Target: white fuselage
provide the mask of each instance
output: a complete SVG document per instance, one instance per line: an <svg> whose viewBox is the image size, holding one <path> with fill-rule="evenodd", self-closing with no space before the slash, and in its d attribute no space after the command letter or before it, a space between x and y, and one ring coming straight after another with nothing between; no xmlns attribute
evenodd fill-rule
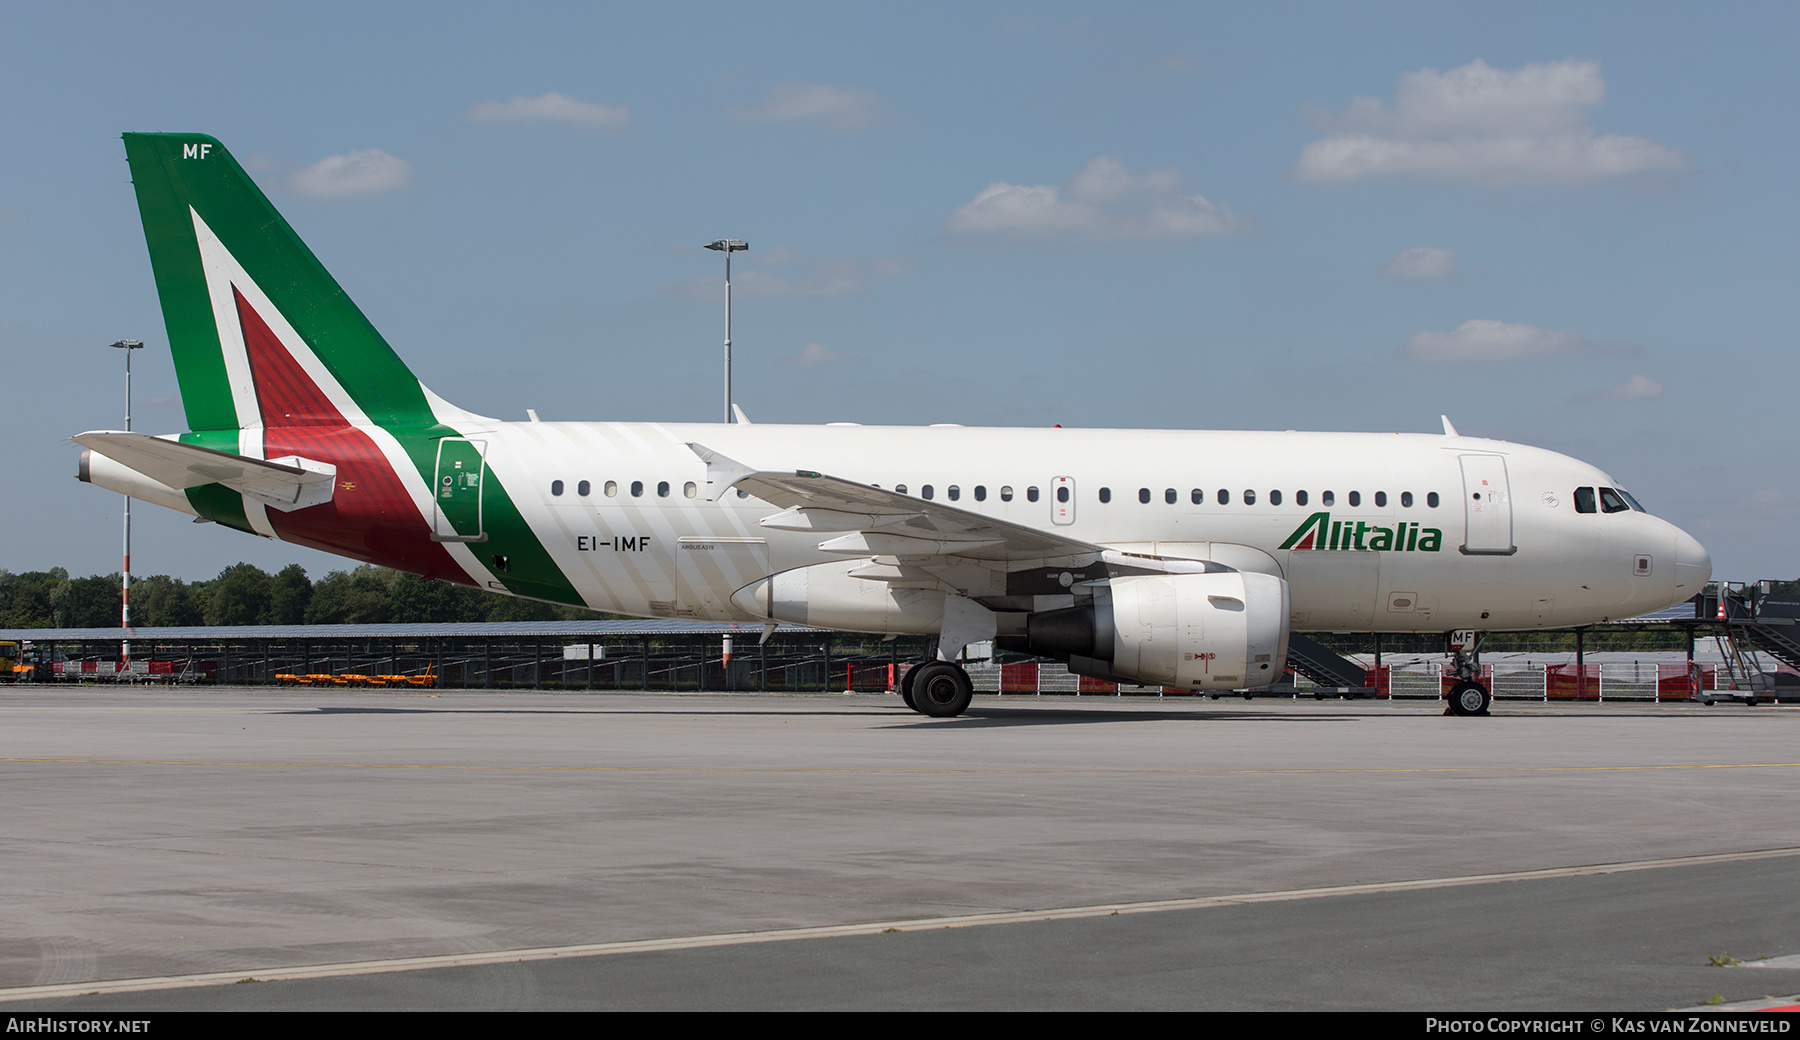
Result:
<svg viewBox="0 0 1800 1040"><path fill-rule="evenodd" d="M758 470L809 470L930 499L937 503L1124 551L1153 556L1208 560L1283 576L1292 588L1291 625L1298 631L1422 631L1562 628L1642 615L1697 594L1710 576L1710 559L1697 541L1673 525L1642 511L1577 512L1576 489L1619 486L1601 470L1555 452L1473 437L1399 434L546 422L462 423L459 432L486 443L486 462L581 598L593 608L639 615L758 621L732 602L734 592L771 574L843 558L819 551L820 534L760 527L778 508L731 491L711 501L706 467L688 445L696 442ZM1054 597L1040 596L1030 609L1055 609ZM1294 538L1310 519L1315 524L1311 540Z"/></svg>

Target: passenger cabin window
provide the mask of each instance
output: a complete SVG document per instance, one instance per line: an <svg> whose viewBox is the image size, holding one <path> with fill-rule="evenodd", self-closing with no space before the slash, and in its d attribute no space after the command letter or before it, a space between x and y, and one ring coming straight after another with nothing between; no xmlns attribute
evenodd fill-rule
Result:
<svg viewBox="0 0 1800 1040"><path fill-rule="evenodd" d="M1243 501L1245 505L1254 505L1256 502L1256 492L1252 489L1246 489L1243 493Z"/></svg>
<svg viewBox="0 0 1800 1040"><path fill-rule="evenodd" d="M584 497L589 495L591 491L591 483L585 479L577 483L577 495Z"/></svg>
<svg viewBox="0 0 1800 1040"><path fill-rule="evenodd" d="M1599 487L1599 493L1601 509L1603 513L1613 513L1629 511L1631 507L1615 489L1608 487Z"/></svg>
<svg viewBox="0 0 1800 1040"><path fill-rule="evenodd" d="M1597 512L1596 506L1595 489L1591 487L1580 487L1575 490L1574 495L1575 506L1578 513L1591 514Z"/></svg>
<svg viewBox="0 0 1800 1040"><path fill-rule="evenodd" d="M553 496L561 496L564 491L564 482L561 480L556 480L551 483L550 489Z"/></svg>
<svg viewBox="0 0 1800 1040"><path fill-rule="evenodd" d="M616 481L608 480L604 485L604 494L609 497L616 497L618 490L618 485Z"/></svg>
<svg viewBox="0 0 1800 1040"><path fill-rule="evenodd" d="M1056 488L1056 498L1059 503L1067 503L1070 498L1070 490L1068 486L1064 485ZM1035 495L1036 489L1033 487L1031 496L1035 501Z"/></svg>
<svg viewBox="0 0 1800 1040"><path fill-rule="evenodd" d="M907 485L903 484L897 484L894 489L896 493L903 495L907 493Z"/></svg>
<svg viewBox="0 0 1800 1040"><path fill-rule="evenodd" d="M1139 497L1140 504L1148 504L1151 500L1151 492L1149 488L1140 488Z"/></svg>
<svg viewBox="0 0 1800 1040"><path fill-rule="evenodd" d="M657 495L664 498L668 497L670 493L670 484L666 481L658 482L657 489Z"/></svg>
<svg viewBox="0 0 1800 1040"><path fill-rule="evenodd" d="M1101 487L1098 492L1098 500L1102 503L1106 503L1110 502L1111 496L1110 488L1106 487ZM1063 500L1061 492L1065 489L1059 489L1059 500Z"/></svg>
<svg viewBox="0 0 1800 1040"><path fill-rule="evenodd" d="M1335 505L1335 496L1333 491L1327 490L1322 493L1321 502L1322 506L1331 507Z"/></svg>
<svg viewBox="0 0 1800 1040"><path fill-rule="evenodd" d="M1175 504L1178 499L1178 494L1176 490L1172 488L1165 489L1164 498L1166 504Z"/></svg>
<svg viewBox="0 0 1800 1040"><path fill-rule="evenodd" d="M947 496L949 500L956 501L960 499L960 487L956 485L952 485L947 488Z"/></svg>
<svg viewBox="0 0 1800 1040"><path fill-rule="evenodd" d="M1274 506L1278 506L1282 504L1283 497L1281 490L1272 490L1269 494L1269 503Z"/></svg>
<svg viewBox="0 0 1800 1040"><path fill-rule="evenodd" d="M1230 494L1228 490L1221 488L1216 495L1217 503L1221 505L1228 505L1230 502Z"/></svg>
<svg viewBox="0 0 1800 1040"><path fill-rule="evenodd" d="M1012 486L1002 486L999 493L1002 501L1009 502L1013 499L1014 495Z"/></svg>
<svg viewBox="0 0 1800 1040"><path fill-rule="evenodd" d="M1437 508L1439 505L1439 495L1435 492L1430 492L1427 496L1427 505L1431 508Z"/></svg>
<svg viewBox="0 0 1800 1040"><path fill-rule="evenodd" d="M1303 507L1308 504L1308 492L1304 490L1298 490L1295 494L1295 499L1296 505Z"/></svg>
<svg viewBox="0 0 1800 1040"><path fill-rule="evenodd" d="M976 501L985 501L987 494L987 489L981 485L977 485L973 491L973 496Z"/></svg>
<svg viewBox="0 0 1800 1040"><path fill-rule="evenodd" d="M1026 496L1028 501L1036 503L1039 499L1039 488L1032 486L1027 488Z"/></svg>
<svg viewBox="0 0 1800 1040"><path fill-rule="evenodd" d="M691 499L695 498L697 494L697 487L696 482L685 482L683 489L684 497Z"/></svg>
<svg viewBox="0 0 1800 1040"><path fill-rule="evenodd" d="M931 485L923 485L921 488L921 497L926 500L932 500L934 497L934 487Z"/></svg>
<svg viewBox="0 0 1800 1040"><path fill-rule="evenodd" d="M1348 504L1352 507L1360 506L1361 496L1359 491L1350 491L1347 496Z"/></svg>
<svg viewBox="0 0 1800 1040"><path fill-rule="evenodd" d="M1400 505L1404 508L1411 508L1413 505L1413 494L1409 491L1401 493Z"/></svg>
<svg viewBox="0 0 1800 1040"><path fill-rule="evenodd" d="M1377 491L1374 497L1374 504L1378 507L1385 507L1387 504L1387 495L1385 491Z"/></svg>
<svg viewBox="0 0 1800 1040"><path fill-rule="evenodd" d="M1204 504L1205 496L1203 489L1196 488L1191 490L1190 497L1191 502L1196 505Z"/></svg>
<svg viewBox="0 0 1800 1040"><path fill-rule="evenodd" d="M644 485L642 481L633 481L630 487L630 492L633 497L642 497L644 490Z"/></svg>

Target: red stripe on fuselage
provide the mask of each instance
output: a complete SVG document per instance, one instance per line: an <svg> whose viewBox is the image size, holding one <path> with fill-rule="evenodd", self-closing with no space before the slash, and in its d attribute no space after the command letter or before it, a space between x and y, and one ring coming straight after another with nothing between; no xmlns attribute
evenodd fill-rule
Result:
<svg viewBox="0 0 1800 1040"><path fill-rule="evenodd" d="M267 517L279 537L283 540L433 578L474 584L441 543L430 540L428 525L384 454L367 433L351 425L285 348L267 324L234 286L233 291L264 428L264 458L293 455L337 466L336 485L332 502L288 512L268 508Z"/></svg>

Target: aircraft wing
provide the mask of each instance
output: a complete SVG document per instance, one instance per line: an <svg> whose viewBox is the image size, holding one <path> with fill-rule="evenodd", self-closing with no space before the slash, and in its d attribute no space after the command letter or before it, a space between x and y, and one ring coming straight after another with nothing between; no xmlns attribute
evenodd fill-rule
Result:
<svg viewBox="0 0 1800 1040"><path fill-rule="evenodd" d="M821 550L850 557L885 557L901 565L930 566L933 562L986 564L1004 571L1043 565L1081 566L1098 561L1106 551L1098 545L860 483L809 471L756 471L697 444L689 445L708 465L709 496L716 499L734 487L785 510L760 520L769 529L817 532Z"/></svg>
<svg viewBox="0 0 1800 1040"><path fill-rule="evenodd" d="M215 482L277 507L292 510L331 500L337 468L297 457L263 460L147 435L117 431L88 431L70 439L176 491Z"/></svg>

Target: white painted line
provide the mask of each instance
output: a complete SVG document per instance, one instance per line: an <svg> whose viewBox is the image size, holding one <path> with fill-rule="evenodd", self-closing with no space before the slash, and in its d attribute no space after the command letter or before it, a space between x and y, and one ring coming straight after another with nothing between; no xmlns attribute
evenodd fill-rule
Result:
<svg viewBox="0 0 1800 1040"><path fill-rule="evenodd" d="M1508 882L1589 876L1691 866L1710 865L1800 856L1800 847L1543 869L1218 896L1171 899L785 929L352 962L23 987L0 990L0 1001L33 1000L262 982L298 980L559 959L869 935L885 933L1075 919L1372 894L1431 890Z"/></svg>

